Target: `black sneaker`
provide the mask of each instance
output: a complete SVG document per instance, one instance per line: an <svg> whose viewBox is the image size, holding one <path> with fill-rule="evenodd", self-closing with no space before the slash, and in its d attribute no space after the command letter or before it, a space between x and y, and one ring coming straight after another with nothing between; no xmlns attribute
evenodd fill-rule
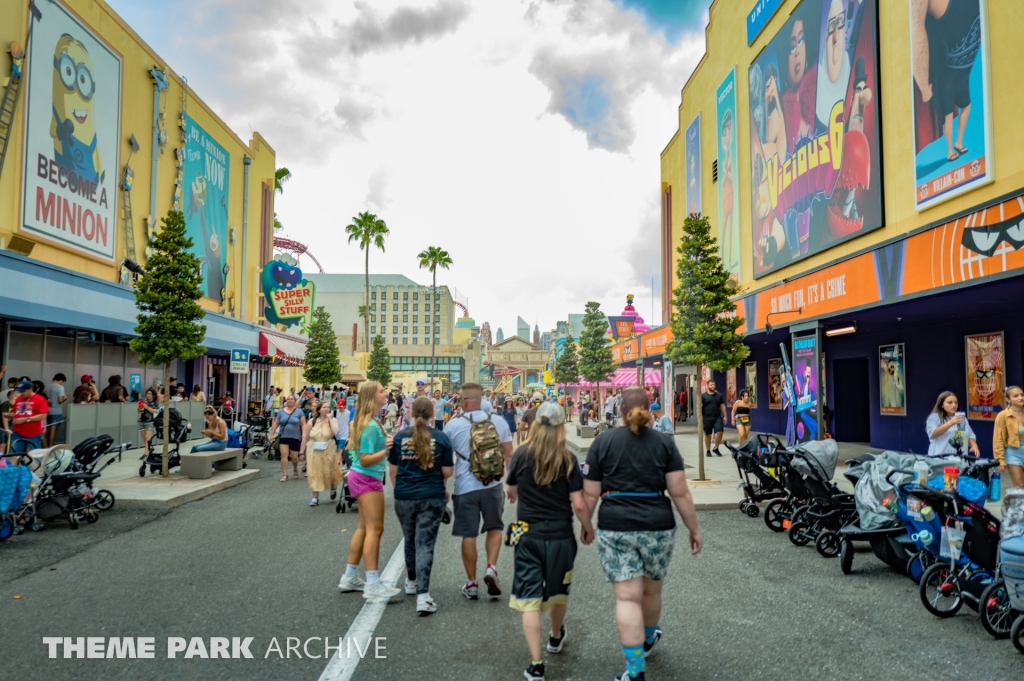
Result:
<svg viewBox="0 0 1024 681"><path fill-rule="evenodd" d="M529 681L542 681L545 677L545 672L544 663L532 664L523 671L523 677Z"/></svg>
<svg viewBox="0 0 1024 681"><path fill-rule="evenodd" d="M660 628L656 628L653 634L653 640L645 640L643 646L645 658L649 656L655 646L660 640L663 634L662 630Z"/></svg>
<svg viewBox="0 0 1024 681"><path fill-rule="evenodd" d="M560 635L557 637L549 636L549 641L547 645L547 650L552 653L561 653L566 637L566 631L563 623L560 629Z"/></svg>
<svg viewBox="0 0 1024 681"><path fill-rule="evenodd" d="M615 681L646 681L645 672L640 672L638 676L630 676L628 671L623 671L621 674L615 677Z"/></svg>
<svg viewBox="0 0 1024 681"><path fill-rule="evenodd" d="M712 453L710 450L706 452L706 457L710 458L711 456L712 458Z"/></svg>
<svg viewBox="0 0 1024 681"><path fill-rule="evenodd" d="M723 456L719 448L716 447L714 450L715 455L720 457Z"/></svg>

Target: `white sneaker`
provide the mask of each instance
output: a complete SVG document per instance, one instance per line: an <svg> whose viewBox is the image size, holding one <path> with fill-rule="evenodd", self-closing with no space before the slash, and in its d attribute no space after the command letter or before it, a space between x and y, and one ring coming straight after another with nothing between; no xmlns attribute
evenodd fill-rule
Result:
<svg viewBox="0 0 1024 681"><path fill-rule="evenodd" d="M477 600L479 593L478 585L471 583L467 582L462 588L462 594L469 600Z"/></svg>
<svg viewBox="0 0 1024 681"><path fill-rule="evenodd" d="M316 506L318 506L318 498L312 498L310 504L309 504L311 507Z"/></svg>
<svg viewBox="0 0 1024 681"><path fill-rule="evenodd" d="M389 599L401 593L400 589L392 587L387 587L382 581L378 581L371 584L367 584L363 590L363 597L367 599Z"/></svg>
<svg viewBox="0 0 1024 681"><path fill-rule="evenodd" d="M365 582L356 575L350 577L342 576L342 577L338 585L338 590L343 593L345 592L362 591L366 586Z"/></svg>
<svg viewBox="0 0 1024 681"><path fill-rule="evenodd" d="M427 616L437 611L437 605L428 593L417 595L416 611L421 616Z"/></svg>
<svg viewBox="0 0 1024 681"><path fill-rule="evenodd" d="M492 600L501 596L501 592L498 580L498 575L496 569L492 566L488 566L485 572L484 581L487 587L488 595Z"/></svg>
<svg viewBox="0 0 1024 681"><path fill-rule="evenodd" d="M418 590L417 581L413 580L406 579L405 584L404 591L406 595L417 595L417 588Z"/></svg>

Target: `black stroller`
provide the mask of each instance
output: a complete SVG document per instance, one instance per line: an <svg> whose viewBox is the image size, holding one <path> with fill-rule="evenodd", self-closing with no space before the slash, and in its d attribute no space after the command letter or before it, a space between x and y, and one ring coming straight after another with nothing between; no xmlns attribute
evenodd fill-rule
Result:
<svg viewBox="0 0 1024 681"><path fill-rule="evenodd" d="M917 549L907 531L906 523L897 516L877 526L862 527L859 510L858 514L839 530L838 535L841 542L840 557L840 567L844 574L851 574L854 555L854 542L868 542L875 556L886 564L902 573L906 573L909 562ZM848 468L843 475L856 486L865 473L865 465L874 461L874 455L867 454L847 461ZM892 474L900 472L895 470L887 477L892 485Z"/></svg>
<svg viewBox="0 0 1024 681"><path fill-rule="evenodd" d="M168 470L180 466L180 445L187 440L191 427L188 421L184 419L179 411L172 407L168 424L168 442L169 446L168 459ZM151 473L162 472L162 451L156 451L155 443L164 437L164 410L161 408L154 418L154 433L148 444L145 452L140 458L143 462L139 470L140 477L145 477L147 465Z"/></svg>
<svg viewBox="0 0 1024 681"><path fill-rule="evenodd" d="M794 511L788 539L798 547L813 542L818 553L826 558L840 555L841 547L838 531L852 519L857 512L854 495L842 492L832 481L838 457L838 449L834 440L828 440L808 443L792 452L791 470L801 475L808 495L806 504Z"/></svg>
<svg viewBox="0 0 1024 681"><path fill-rule="evenodd" d="M267 418L259 415L249 416L246 432L247 453L253 458L259 458L263 455L269 452L270 447L269 432L269 422Z"/></svg>
<svg viewBox="0 0 1024 681"><path fill-rule="evenodd" d="M34 531L42 530L44 522L66 516L71 529L78 529L81 519L91 524L98 520L98 512L111 509L115 503L114 495L107 490L96 490L94 483L101 475L103 469L115 461L131 443L113 446L113 438L108 435L85 439L69 452L65 449L54 450L42 464L42 478L30 501L22 507L17 516L16 534L27 524ZM103 466L97 469L100 459L108 454L112 455Z"/></svg>
<svg viewBox="0 0 1024 681"><path fill-rule="evenodd" d="M782 443L773 446L767 436L760 435L750 438L738 447L725 443L732 454L739 472L745 497L739 504L739 510L752 518L758 517L760 510L757 504L763 501L784 498L786 491L780 481L768 472L764 467L774 462L772 452Z"/></svg>

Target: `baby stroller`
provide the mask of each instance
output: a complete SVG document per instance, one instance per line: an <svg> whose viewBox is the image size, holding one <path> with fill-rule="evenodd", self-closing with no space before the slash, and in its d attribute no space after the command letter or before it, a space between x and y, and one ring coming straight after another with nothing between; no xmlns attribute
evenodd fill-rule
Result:
<svg viewBox="0 0 1024 681"><path fill-rule="evenodd" d="M841 492L832 481L838 457L838 447L833 439L808 443L793 452L791 469L802 476L808 495L806 504L794 511L788 539L795 545L803 546L813 541L818 552L825 557L834 557L840 554L842 545L837 532L856 515L856 506L853 495Z"/></svg>
<svg viewBox="0 0 1024 681"><path fill-rule="evenodd" d="M168 424L168 442L169 446L168 459L168 470L180 466L180 445L186 441L191 427L188 421L184 419L179 411L172 407ZM145 477L147 465L151 473L162 472L162 448L158 451L155 445L164 435L164 410L161 408L154 418L154 433L149 442L145 452L140 458L143 462L139 470L140 477Z"/></svg>
<svg viewBox="0 0 1024 681"><path fill-rule="evenodd" d="M985 509L983 505L986 491L983 484L974 479L961 477L958 492L935 489L942 485L942 478L934 478L927 487L914 484L902 486L905 492L919 498L930 507L940 522L941 530L940 553L938 561L925 570L920 580L919 591L922 602L927 610L937 617L944 618L954 616L966 601L980 613L983 593L994 582L999 556L999 535L1000 521ZM973 485L964 485L966 480L977 484Z"/></svg>
<svg viewBox="0 0 1024 681"><path fill-rule="evenodd" d="M28 467L21 465L0 468L0 541L4 541L16 532L16 510L20 508L30 488L32 473Z"/></svg>
<svg viewBox="0 0 1024 681"><path fill-rule="evenodd" d="M253 458L258 458L268 452L270 444L269 437L269 423L267 417L256 415L249 417L246 429L247 452Z"/></svg>
<svg viewBox="0 0 1024 681"><path fill-rule="evenodd" d="M757 504L766 500L778 499L786 496L786 492L779 480L774 477L763 468L763 462L769 458L771 449L766 436L751 437L737 448L726 442L726 447L730 450L737 466L745 496L739 505L739 510L752 518L756 518L761 512Z"/></svg>
<svg viewBox="0 0 1024 681"><path fill-rule="evenodd" d="M999 563L996 577L983 593L979 610L983 626L989 634L998 639L1011 638L1016 648L1024 655L1024 488L1009 489L1003 501L1003 519L1000 533L1002 538L999 545Z"/></svg>
<svg viewBox="0 0 1024 681"><path fill-rule="evenodd" d="M844 574L851 574L854 555L853 542L868 542L875 556L888 565L902 572L906 570L913 546L907 532L905 522L897 517L885 518L874 518L866 511L862 517L861 505L858 503L857 515L837 533L841 542L840 555L840 567ZM848 469L843 474L856 488L874 466L875 457L869 454L847 461ZM856 493L855 502L860 502Z"/></svg>
<svg viewBox="0 0 1024 681"><path fill-rule="evenodd" d="M769 444L769 452L761 456L761 461L768 473L778 480L784 491L783 496L769 502L764 511L764 521L767 527L774 532L784 532L791 528L795 512L806 504L812 495L804 480L803 476L792 467L792 461L796 452L785 448L777 438L770 436L776 441Z"/></svg>

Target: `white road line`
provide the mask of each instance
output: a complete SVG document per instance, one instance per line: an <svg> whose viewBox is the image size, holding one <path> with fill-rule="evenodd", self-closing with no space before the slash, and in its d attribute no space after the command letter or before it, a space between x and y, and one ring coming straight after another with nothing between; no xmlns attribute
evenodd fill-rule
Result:
<svg viewBox="0 0 1024 681"><path fill-rule="evenodd" d="M366 601L360 612L353 621L345 635L345 641L357 641L361 644L372 637L389 601L382 599L373 599ZM343 656L341 650L333 656L320 676L318 681L350 681L361 659L359 655ZM405 570L404 547L404 539L399 542L380 577L387 587L394 587Z"/></svg>

